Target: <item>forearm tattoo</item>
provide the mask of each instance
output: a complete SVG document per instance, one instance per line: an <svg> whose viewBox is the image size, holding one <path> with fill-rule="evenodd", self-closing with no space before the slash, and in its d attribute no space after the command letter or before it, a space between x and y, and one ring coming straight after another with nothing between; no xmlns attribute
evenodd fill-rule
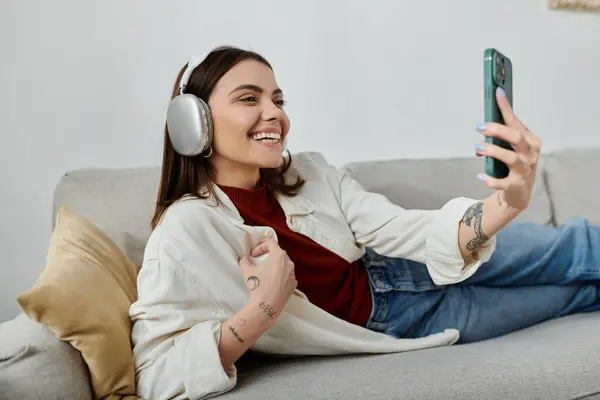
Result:
<svg viewBox="0 0 600 400"><path fill-rule="evenodd" d="M473 251L477 250L480 246L490 239L483 233L482 226L483 203L479 202L469 208L464 215L463 221L468 227L473 227L476 237L467 243L466 247L469 251Z"/></svg>
<svg viewBox="0 0 600 400"><path fill-rule="evenodd" d="M234 328L230 326L229 329L232 333L237 339L240 343L244 343L244 341L235 330Z"/></svg>
<svg viewBox="0 0 600 400"><path fill-rule="evenodd" d="M259 278L255 276L251 276L247 278L247 279L249 290L252 291L256 289L259 286L260 282Z"/></svg>
<svg viewBox="0 0 600 400"><path fill-rule="evenodd" d="M262 302L259 306L267 315L273 319L277 318L276 317L276 313L277 313L276 309L269 305L264 302Z"/></svg>

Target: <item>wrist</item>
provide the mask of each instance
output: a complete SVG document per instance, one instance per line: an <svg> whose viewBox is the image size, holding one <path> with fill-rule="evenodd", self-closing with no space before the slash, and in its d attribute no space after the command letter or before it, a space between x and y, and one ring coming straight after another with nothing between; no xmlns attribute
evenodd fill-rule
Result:
<svg viewBox="0 0 600 400"><path fill-rule="evenodd" d="M506 215L510 218L514 218L525 210L510 205L506 200L506 193L502 190L498 190L496 193L497 200L500 212Z"/></svg>
<svg viewBox="0 0 600 400"><path fill-rule="evenodd" d="M262 297L255 296L253 297L251 296L247 304L248 311L253 318L259 321L264 324L270 325L274 324L279 315L281 310L274 306L273 302L266 298Z"/></svg>

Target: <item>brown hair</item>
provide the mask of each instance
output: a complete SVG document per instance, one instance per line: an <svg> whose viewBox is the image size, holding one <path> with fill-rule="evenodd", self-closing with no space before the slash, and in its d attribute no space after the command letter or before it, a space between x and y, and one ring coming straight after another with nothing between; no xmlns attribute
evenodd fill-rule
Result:
<svg viewBox="0 0 600 400"><path fill-rule="evenodd" d="M221 203L211 183L215 180L215 171L209 160L201 155L191 157L179 155L174 149L169 138L168 129L165 123L163 156L161 174L155 212L151 222L153 230L169 206L186 195L201 198L214 197L219 205ZM272 69L268 61L260 55L254 52L228 46L215 48L197 68L192 72L185 93L191 93L203 100L207 103L217 83L228 71L240 62L247 59L252 59L260 62ZM288 156L283 158L283 163L279 168L261 169L260 174L263 182L272 192L279 192L285 195L294 196L305 182L299 177L293 184L286 184L283 176L291 164L291 156L288 151ZM179 84L187 65L181 69L173 88L171 99L179 95Z"/></svg>

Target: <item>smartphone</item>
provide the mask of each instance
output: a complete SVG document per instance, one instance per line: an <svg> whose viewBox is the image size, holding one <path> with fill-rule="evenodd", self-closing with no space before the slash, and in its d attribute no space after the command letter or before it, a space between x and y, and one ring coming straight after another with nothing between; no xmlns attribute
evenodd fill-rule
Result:
<svg viewBox="0 0 600 400"><path fill-rule="evenodd" d="M513 106L513 85L512 64L511 60L496 49L490 48L485 50L484 55L484 122L494 122L503 124L505 123L496 100L496 92L499 86L503 89L510 105ZM485 157L485 170L486 174L492 177L500 179L507 177L509 173L509 167L504 163L491 157ZM485 142L493 144L509 150L514 151L511 144L501 139L485 137Z"/></svg>

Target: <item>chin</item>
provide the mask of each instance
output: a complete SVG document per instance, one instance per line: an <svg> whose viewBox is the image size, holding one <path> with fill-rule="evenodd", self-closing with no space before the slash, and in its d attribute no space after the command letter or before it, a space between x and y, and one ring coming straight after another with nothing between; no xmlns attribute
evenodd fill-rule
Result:
<svg viewBox="0 0 600 400"><path fill-rule="evenodd" d="M251 146L246 154L250 157L246 160L248 160L250 164L254 165L260 168L277 168L282 164L283 160L283 151L281 145L261 145L257 146L253 142L253 146Z"/></svg>
<svg viewBox="0 0 600 400"><path fill-rule="evenodd" d="M281 165L283 161L283 157L279 156L278 158L274 158L270 160L265 160L264 157L261 161L257 163L260 169L261 168L277 168Z"/></svg>

